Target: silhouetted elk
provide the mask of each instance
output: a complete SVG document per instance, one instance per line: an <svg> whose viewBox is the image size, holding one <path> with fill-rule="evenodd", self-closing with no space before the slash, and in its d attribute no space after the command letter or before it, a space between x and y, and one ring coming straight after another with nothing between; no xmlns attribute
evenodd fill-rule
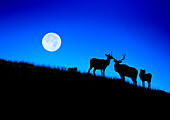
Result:
<svg viewBox="0 0 170 120"><path fill-rule="evenodd" d="M151 80L152 76L149 72L147 75L145 72L146 71L141 69L140 72L139 76L143 83L143 87L145 87L145 81L149 82L148 83L148 88L150 88L151 84Z"/></svg>
<svg viewBox="0 0 170 120"><path fill-rule="evenodd" d="M77 72L77 67L73 67L75 68L68 68L68 71L71 72Z"/></svg>
<svg viewBox="0 0 170 120"><path fill-rule="evenodd" d="M88 72L88 74L93 67L94 67L93 74L94 72L94 77L95 75L95 73L96 69L100 69L101 71L101 76L104 76L106 67L110 64L110 60L113 59L112 55L112 51L110 56L110 54L106 54L104 55L108 58L106 60L102 59L92 58L90 61L90 67Z"/></svg>
<svg viewBox="0 0 170 120"><path fill-rule="evenodd" d="M125 82L125 76L130 77L132 79L133 83L133 84L137 84L136 77L137 79L138 72L135 68L127 66L128 65L120 64L122 61L123 60L125 59L125 55L122 56L124 57L120 60L115 60L117 59L113 58L115 63L114 67L116 72L118 72L120 76L122 81Z"/></svg>

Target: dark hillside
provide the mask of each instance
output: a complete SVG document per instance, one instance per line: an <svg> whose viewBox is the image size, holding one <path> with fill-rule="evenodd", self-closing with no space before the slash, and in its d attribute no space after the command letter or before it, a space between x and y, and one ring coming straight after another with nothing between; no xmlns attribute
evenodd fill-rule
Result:
<svg viewBox="0 0 170 120"><path fill-rule="evenodd" d="M140 87L132 85L128 83L124 83L122 82L118 79L113 79L98 77L94 77L93 75L78 73L80 72L72 72L56 68L52 69L53 68L47 67L35 66L31 64L20 62L12 62L1 60L0 61L0 67L1 81L4 94L5 93L27 94L35 94L33 95L39 94L52 93L57 95L76 94L82 95L85 94L109 94L115 96L115 95L122 96L127 96L131 95L136 96L152 96L169 95L165 92L160 90L150 90Z"/></svg>

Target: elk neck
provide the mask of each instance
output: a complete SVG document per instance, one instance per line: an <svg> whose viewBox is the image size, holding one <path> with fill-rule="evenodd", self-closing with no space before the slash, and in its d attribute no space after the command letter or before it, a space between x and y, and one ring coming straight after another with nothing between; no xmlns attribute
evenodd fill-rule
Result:
<svg viewBox="0 0 170 120"><path fill-rule="evenodd" d="M118 71L120 64L116 62L115 63L114 68L115 66L115 71Z"/></svg>
<svg viewBox="0 0 170 120"><path fill-rule="evenodd" d="M106 59L108 66L110 63L110 59L108 57L107 60Z"/></svg>

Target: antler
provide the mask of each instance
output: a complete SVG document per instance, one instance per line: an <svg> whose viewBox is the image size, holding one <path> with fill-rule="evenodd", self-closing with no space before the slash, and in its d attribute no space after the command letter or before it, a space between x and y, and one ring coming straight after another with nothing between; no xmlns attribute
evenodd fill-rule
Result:
<svg viewBox="0 0 170 120"><path fill-rule="evenodd" d="M123 59L124 61L126 54L123 54L123 58L120 60L118 61L122 62Z"/></svg>
<svg viewBox="0 0 170 120"><path fill-rule="evenodd" d="M112 55L112 50L111 52L111 55L113 58L115 62L116 60Z"/></svg>

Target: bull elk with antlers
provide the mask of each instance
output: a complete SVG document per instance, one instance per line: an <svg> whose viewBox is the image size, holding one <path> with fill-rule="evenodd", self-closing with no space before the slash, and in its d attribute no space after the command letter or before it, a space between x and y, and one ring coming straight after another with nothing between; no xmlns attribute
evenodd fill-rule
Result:
<svg viewBox="0 0 170 120"><path fill-rule="evenodd" d="M121 78L121 81L122 79L124 83L125 81L125 76L130 77L132 79L133 83L133 84L137 84L136 77L137 79L138 72L135 68L127 66L128 65L121 64L119 64L123 62L121 61L125 59L125 55L123 55L123 58L119 60L117 60L114 58L113 58L115 63L114 67L116 72L118 72Z"/></svg>
<svg viewBox="0 0 170 120"><path fill-rule="evenodd" d="M113 59L112 55L112 51L110 56L110 54L106 54L104 55L108 58L106 60L102 59L92 58L90 61L90 67L88 71L88 74L93 67L94 67L93 73L95 77L95 73L96 69L100 69L101 71L101 76L104 76L105 71L106 67L110 64L110 60Z"/></svg>

